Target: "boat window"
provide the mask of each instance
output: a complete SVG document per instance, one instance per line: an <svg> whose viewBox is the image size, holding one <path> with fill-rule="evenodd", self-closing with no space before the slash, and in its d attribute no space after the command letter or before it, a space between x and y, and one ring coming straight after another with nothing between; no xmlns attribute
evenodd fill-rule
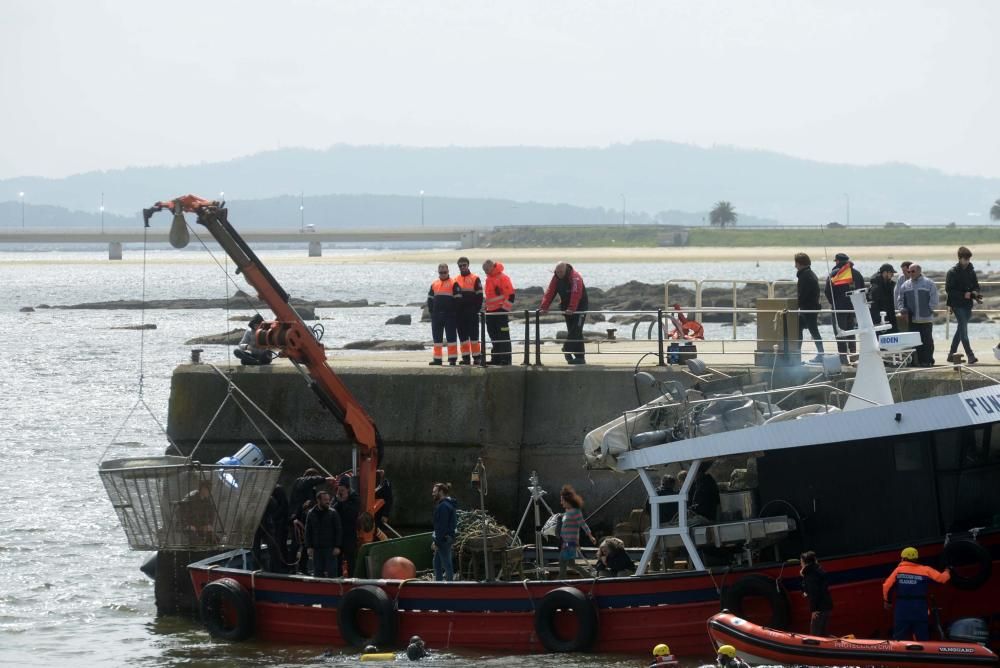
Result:
<svg viewBox="0 0 1000 668"><path fill-rule="evenodd" d="M934 434L935 448L935 455L938 470L956 470L960 467L961 453L958 430L939 432Z"/></svg>
<svg viewBox="0 0 1000 668"><path fill-rule="evenodd" d="M899 440L894 443L895 466L897 471L917 471L922 469L924 461L923 448L921 447L922 439L912 438Z"/></svg>

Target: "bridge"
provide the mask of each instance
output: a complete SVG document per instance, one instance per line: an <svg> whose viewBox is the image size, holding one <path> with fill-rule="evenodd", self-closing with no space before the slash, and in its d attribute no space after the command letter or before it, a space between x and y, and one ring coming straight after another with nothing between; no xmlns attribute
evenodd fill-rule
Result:
<svg viewBox="0 0 1000 668"><path fill-rule="evenodd" d="M412 228L318 230L308 227L304 230L240 229L240 235L249 243L300 243L307 247L310 258L322 256L322 243L395 242L451 242L459 244L459 248L472 248L478 245L480 231L464 228L420 227ZM0 244L83 244L108 243L109 260L122 260L122 245L126 243L168 243L169 225L145 229L139 225L130 228L107 228L103 230L50 228L44 229L7 228L0 230ZM215 243L207 231L196 228L197 232L209 242Z"/></svg>

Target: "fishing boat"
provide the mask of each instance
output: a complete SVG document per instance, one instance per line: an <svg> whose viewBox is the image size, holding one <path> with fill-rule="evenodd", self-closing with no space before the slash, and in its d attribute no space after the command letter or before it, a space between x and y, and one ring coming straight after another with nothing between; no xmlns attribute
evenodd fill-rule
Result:
<svg viewBox="0 0 1000 668"><path fill-rule="evenodd" d="M655 644L666 641L678 656L708 655L711 648L704 621L723 608L772 628L800 632L808 628L809 614L796 561L804 549L817 550L827 571L834 604L831 630L887 638L891 621L882 608L881 581L895 568L902 546L917 546L924 562L955 568L951 584L935 592L944 622L971 617L984 619L994 643L1000 635L1000 579L995 568L1000 548L1000 429L1000 384L973 369L979 382L957 393L895 402L882 353L912 349L913 334L886 334L872 322L863 289L852 294L859 353L854 383L848 389L822 380L775 391L701 383L704 369L692 363L689 383L652 381L663 391L658 399L592 431L584 441L582 459L591 468L636 473L649 497L651 522L635 575L625 577L549 580L537 535L535 569L506 580L441 582L380 577L382 564L393 555L430 554L428 535L373 543L362 533L359 577L321 578L267 571L255 552L240 546L187 566L207 626L214 637L342 646L402 647L411 635L420 635L431 648L458 647L519 653L572 651L647 654ZM278 318L256 333L260 344L276 348L305 370L321 402L340 418L356 445L362 509L377 510L373 480L381 456L378 430L326 363L321 347L287 302L287 296L232 227L223 204L190 196L156 204L183 218L183 212L195 212ZM711 461L735 462L743 473L742 487L725 492L740 502L725 517L697 518L687 511L695 480ZM658 495L652 478L678 462L689 472L677 493ZM792 397L801 405L785 409Z"/></svg>
<svg viewBox="0 0 1000 668"><path fill-rule="evenodd" d="M742 659L752 664L773 664L823 666L846 666L855 665L894 668L931 668L941 666L998 666L998 656L981 643L952 641L896 641L847 637L822 637L770 629L725 612L713 616L708 622L708 634L716 646L732 645Z"/></svg>

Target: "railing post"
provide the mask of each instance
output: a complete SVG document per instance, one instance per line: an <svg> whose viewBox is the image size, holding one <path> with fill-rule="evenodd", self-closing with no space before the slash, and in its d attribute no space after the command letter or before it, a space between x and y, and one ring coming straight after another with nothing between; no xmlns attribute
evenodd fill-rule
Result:
<svg viewBox="0 0 1000 668"><path fill-rule="evenodd" d="M486 311L480 311L479 314L480 338L480 366L485 367L486 363Z"/></svg>
<svg viewBox="0 0 1000 668"><path fill-rule="evenodd" d="M529 313L526 309L524 312L524 336L525 340L524 347L524 358L522 364L524 366L530 365L530 345L531 341L530 332L530 322Z"/></svg>
<svg viewBox="0 0 1000 668"><path fill-rule="evenodd" d="M658 349L658 366L666 366L664 355L664 345L663 314L663 309L659 308L657 312Z"/></svg>
<svg viewBox="0 0 1000 668"><path fill-rule="evenodd" d="M541 345L540 326L540 311L536 309L535 314L535 365L542 366L540 347ZM525 319L528 320L528 311L525 311Z"/></svg>
<svg viewBox="0 0 1000 668"><path fill-rule="evenodd" d="M737 340L737 333L738 315L736 310L737 306L737 285L736 281L733 281L732 286L732 307L733 311L732 316L733 340Z"/></svg>

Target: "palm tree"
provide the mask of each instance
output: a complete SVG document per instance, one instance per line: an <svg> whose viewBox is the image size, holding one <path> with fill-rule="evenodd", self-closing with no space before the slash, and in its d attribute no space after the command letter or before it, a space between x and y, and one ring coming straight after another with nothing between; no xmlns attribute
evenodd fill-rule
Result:
<svg viewBox="0 0 1000 668"><path fill-rule="evenodd" d="M737 220L737 215L733 206L727 201L718 201L710 213L710 224L713 226L718 226L724 229L728 225L735 225Z"/></svg>
<svg viewBox="0 0 1000 668"><path fill-rule="evenodd" d="M1000 221L1000 199L997 199L993 205L990 210L990 216L992 220L996 221Z"/></svg>

